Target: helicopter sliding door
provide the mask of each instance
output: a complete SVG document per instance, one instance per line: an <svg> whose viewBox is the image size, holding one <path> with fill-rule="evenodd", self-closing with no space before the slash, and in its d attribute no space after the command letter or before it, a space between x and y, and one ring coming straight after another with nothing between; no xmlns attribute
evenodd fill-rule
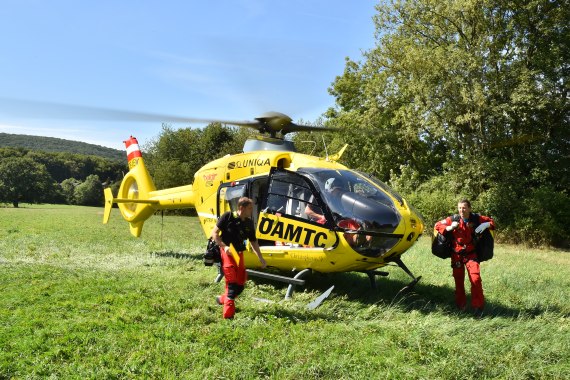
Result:
<svg viewBox="0 0 570 380"><path fill-rule="evenodd" d="M292 245L298 247L314 247L329 248L338 246L338 237L335 232L323 225L310 220L306 214L307 206L321 211L321 200L310 180L296 173L284 169L272 168L270 172L267 195L263 201L262 211L259 215L257 226L257 233L259 238L270 241L274 241L277 245L282 244Z"/></svg>
<svg viewBox="0 0 570 380"><path fill-rule="evenodd" d="M248 180L247 190L249 198L253 200L253 210L251 218L256 226L258 220L258 216L262 208L262 205L267 195L267 187L268 179L266 175L261 177L255 178Z"/></svg>
<svg viewBox="0 0 570 380"><path fill-rule="evenodd" d="M304 221L311 221L307 215L307 207L314 209L322 214L322 202L319 195L315 192L314 187L308 179L296 173L281 169L272 169L269 180L269 186L265 202L262 207L268 213L286 216L295 219L301 219Z"/></svg>

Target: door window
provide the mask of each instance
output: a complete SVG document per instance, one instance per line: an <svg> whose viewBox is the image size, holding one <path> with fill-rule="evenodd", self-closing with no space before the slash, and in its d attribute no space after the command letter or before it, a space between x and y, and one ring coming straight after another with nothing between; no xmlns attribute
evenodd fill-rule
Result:
<svg viewBox="0 0 570 380"><path fill-rule="evenodd" d="M238 210L238 204L239 198L245 196L245 185L235 185L237 186L222 187L220 188L219 197L219 203L218 216L228 211L234 212Z"/></svg>
<svg viewBox="0 0 570 380"><path fill-rule="evenodd" d="M268 190L266 203L264 208L268 213L292 216L296 218L309 219L306 213L307 207L318 210L316 211L322 215L322 208L317 197L313 196L311 188L307 179L293 172L281 171L275 171L272 175Z"/></svg>

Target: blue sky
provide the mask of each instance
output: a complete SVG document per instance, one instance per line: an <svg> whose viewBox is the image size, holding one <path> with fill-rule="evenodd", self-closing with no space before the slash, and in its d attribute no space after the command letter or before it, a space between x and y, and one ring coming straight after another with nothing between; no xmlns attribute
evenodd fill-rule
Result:
<svg viewBox="0 0 570 380"><path fill-rule="evenodd" d="M336 76L343 73L345 56L360 61L362 52L374 46L374 27L372 19L377 1L367 0L344 1L304 0L234 0L203 1L91 0L0 0L0 98L31 100L209 119L250 120L266 111L280 111L297 120L313 121L335 102L327 90ZM53 119L35 117L33 108L15 113L0 99L0 132L58 137L123 149L122 141L132 134L142 143L158 135L161 129L161 122L133 122ZM171 124L175 127L199 127L201 124Z"/></svg>

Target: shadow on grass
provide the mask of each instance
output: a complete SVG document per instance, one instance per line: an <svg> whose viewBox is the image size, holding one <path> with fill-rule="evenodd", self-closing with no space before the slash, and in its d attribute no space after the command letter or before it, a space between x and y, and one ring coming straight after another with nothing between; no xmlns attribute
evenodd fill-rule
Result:
<svg viewBox="0 0 570 380"><path fill-rule="evenodd" d="M180 259L193 260L202 260L203 258L203 253L192 253L190 254L171 251L167 251L165 252L152 252L149 254L153 257L168 258Z"/></svg>
<svg viewBox="0 0 570 380"><path fill-rule="evenodd" d="M400 291L410 283L406 280L391 278L377 279L377 290L371 287L368 277L362 274L354 273L341 273L330 276L313 276L307 279L306 286L324 291L330 286L335 285L333 294L345 296L350 300L364 304L379 304L398 308L407 312L415 310L425 314L437 312L455 316L461 318L474 318L473 311L469 306L465 311L461 311L456 308L454 301L454 294L455 288L451 286L442 286L426 283L424 279L420 280L413 288L407 291ZM524 308L515 308L487 299L482 318L535 318L546 313L553 313L568 317L563 310L555 306ZM468 303L470 305L469 285L466 284Z"/></svg>
<svg viewBox="0 0 570 380"><path fill-rule="evenodd" d="M377 277L377 289L372 288L369 278L361 273L348 272L326 274L316 273L306 276L304 289L313 290L321 294L334 285L334 291L326 302L334 302L334 296L343 296L350 301L368 305L379 304L388 307L395 307L403 311L408 312L415 310L425 314L437 312L455 316L461 318L473 318L472 311L468 308L464 311L457 310L454 303L454 288L450 286L440 286L426 283L424 279L420 280L413 288L402 291L411 281L387 277ZM552 313L563 314L562 310L556 307L513 308L500 303L486 300L483 318L501 317L506 318L535 318L548 312ZM168 258L203 261L203 253L184 253L168 251L166 252L151 252L152 256ZM282 293L284 298L289 285L285 283L257 277L250 276L249 280L258 285L270 285L277 291ZM296 312L277 308L274 312L276 317L291 319L307 319L307 315L300 316ZM327 319L330 317L316 309L310 319ZM271 273L292 277L291 273L270 270ZM212 278L217 277L217 266L212 266ZM295 299L295 292L301 291L303 287L295 286L293 295ZM469 293L469 284L465 285ZM468 293L468 305L470 299Z"/></svg>
<svg viewBox="0 0 570 380"><path fill-rule="evenodd" d="M424 283L420 280L413 288L406 291L401 291L410 283L399 279L389 278L382 278L377 280L377 289L372 288L368 277L363 274L350 273L326 274L315 273L306 277L305 289L312 290L322 293L332 285L336 286L330 298L323 302L334 302L334 296L341 296L352 302L358 302L365 305L377 304L397 308L405 312L416 310L424 314L436 313L442 313L456 317L470 319L474 318L473 311L469 307L464 311L457 310L454 301L454 287L448 286L441 286ZM487 300L482 318L535 318L546 313L564 314L562 310L554 306L526 308L513 308L494 301ZM255 284L275 284L274 282L264 279L254 278ZM287 284L277 284L276 288L283 288L283 292L287 289ZM302 289L297 286L296 291ZM468 305L470 299L468 292ZM325 315L320 316L327 319ZM465 286L469 289L469 285Z"/></svg>

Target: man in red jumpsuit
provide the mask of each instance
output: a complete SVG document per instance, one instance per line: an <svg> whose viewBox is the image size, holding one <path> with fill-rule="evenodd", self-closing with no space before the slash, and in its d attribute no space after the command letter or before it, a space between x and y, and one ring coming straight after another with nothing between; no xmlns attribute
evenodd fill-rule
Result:
<svg viewBox="0 0 570 380"><path fill-rule="evenodd" d="M482 233L486 228L495 229L494 220L488 217L471 213L471 205L469 201L465 199L458 202L459 221L454 221L452 217L448 217L436 223L435 228L440 234L452 237L451 248L452 248L451 263L456 288L455 293L455 300L457 307L461 310L465 310L467 302L464 283L465 275L465 269L466 267L471 285L471 305L475 315L480 316L483 310L484 304L484 297L481 277L480 274L480 265L478 261L475 246L474 235Z"/></svg>
<svg viewBox="0 0 570 380"><path fill-rule="evenodd" d="M227 212L221 215L216 224L212 232L212 238L220 248L222 263L222 268L225 279L225 293L217 298L218 304L223 305L223 318L233 318L235 311L235 300L239 294L243 291L247 277L245 265L243 257L243 252L246 248L245 241L249 240L252 248L261 262L261 267L265 269L266 263L261 253L255 234L255 227L251 218L253 210L253 201L246 197L241 197L238 202L238 208L237 212ZM230 250L230 245L233 245L236 255L232 254Z"/></svg>

